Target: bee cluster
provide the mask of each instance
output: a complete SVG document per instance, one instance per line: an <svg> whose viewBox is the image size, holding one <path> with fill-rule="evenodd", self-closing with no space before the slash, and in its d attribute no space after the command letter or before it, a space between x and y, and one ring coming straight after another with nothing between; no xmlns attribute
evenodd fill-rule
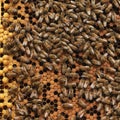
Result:
<svg viewBox="0 0 120 120"><path fill-rule="evenodd" d="M2 24L0 27L0 97L0 115L2 116L1 120L120 120L120 46L120 0L3 0L2 5Z"/></svg>

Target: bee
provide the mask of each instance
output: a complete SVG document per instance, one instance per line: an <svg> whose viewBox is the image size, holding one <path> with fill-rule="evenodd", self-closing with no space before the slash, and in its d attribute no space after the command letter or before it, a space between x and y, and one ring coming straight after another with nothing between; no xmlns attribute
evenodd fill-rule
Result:
<svg viewBox="0 0 120 120"><path fill-rule="evenodd" d="M104 78L105 78L110 81L114 81L114 78L112 76L105 74L104 73Z"/></svg>
<svg viewBox="0 0 120 120"><path fill-rule="evenodd" d="M30 89L30 86L27 86L23 88L20 90L24 93Z"/></svg>
<svg viewBox="0 0 120 120"><path fill-rule="evenodd" d="M80 76L83 78L87 78L88 79L92 78L92 74L86 73L88 72L82 72L84 73Z"/></svg>
<svg viewBox="0 0 120 120"><path fill-rule="evenodd" d="M20 61L27 64L30 63L30 59L29 59L25 56L20 56L19 59Z"/></svg>
<svg viewBox="0 0 120 120"><path fill-rule="evenodd" d="M62 105L64 109L72 109L73 108L73 104L69 103L63 103L63 105Z"/></svg>
<svg viewBox="0 0 120 120"><path fill-rule="evenodd" d="M55 13L51 12L50 13L49 11L48 16L52 21L55 17Z"/></svg>
<svg viewBox="0 0 120 120"><path fill-rule="evenodd" d="M82 36L86 39L89 39L88 33L87 35L85 32L82 32ZM85 44L86 46L87 47L90 46L90 43L88 42ZM84 51L85 49L85 48L83 49ZM85 46L84 46L84 47L85 47ZM87 49L87 48L86 48L86 49Z"/></svg>
<svg viewBox="0 0 120 120"><path fill-rule="evenodd" d="M61 85L63 85L67 84L68 79L67 78L67 77L63 75L57 79L59 80L59 81Z"/></svg>
<svg viewBox="0 0 120 120"><path fill-rule="evenodd" d="M86 13L89 15L91 15L91 8L90 7L86 7Z"/></svg>
<svg viewBox="0 0 120 120"><path fill-rule="evenodd" d="M64 87L62 87L61 90L64 96L67 97L68 95L68 90Z"/></svg>
<svg viewBox="0 0 120 120"><path fill-rule="evenodd" d="M33 38L31 34L29 32L28 34L27 32L26 37L28 41L28 42L33 41Z"/></svg>
<svg viewBox="0 0 120 120"><path fill-rule="evenodd" d="M107 51L108 54L113 57L115 56L115 53L111 50L108 48Z"/></svg>
<svg viewBox="0 0 120 120"><path fill-rule="evenodd" d="M16 23L15 26L15 32L19 33L20 32L22 28L20 24L21 23Z"/></svg>
<svg viewBox="0 0 120 120"><path fill-rule="evenodd" d="M10 80L11 79L17 76L17 74L11 71L6 73L6 78L7 76Z"/></svg>
<svg viewBox="0 0 120 120"><path fill-rule="evenodd" d="M91 15L94 20L97 20L97 16L96 16L95 12L91 11Z"/></svg>
<svg viewBox="0 0 120 120"><path fill-rule="evenodd" d="M106 70L111 73L115 73L116 71L116 69L112 67L107 67Z"/></svg>
<svg viewBox="0 0 120 120"><path fill-rule="evenodd" d="M118 9L120 4L119 0L113 0L113 3Z"/></svg>
<svg viewBox="0 0 120 120"><path fill-rule="evenodd" d="M80 89L78 94L78 98L81 98L83 94L84 96L84 92L85 93L83 89Z"/></svg>
<svg viewBox="0 0 120 120"><path fill-rule="evenodd" d="M93 65L92 64L90 60L86 59L84 59L84 63L89 66Z"/></svg>
<svg viewBox="0 0 120 120"><path fill-rule="evenodd" d="M92 83L90 86L93 90L96 86L97 82L95 81L93 82Z"/></svg>
<svg viewBox="0 0 120 120"><path fill-rule="evenodd" d="M78 101L78 105L82 107L82 108L86 108L87 106L87 105L83 100L79 99Z"/></svg>
<svg viewBox="0 0 120 120"><path fill-rule="evenodd" d="M62 74L65 74L67 69L67 64L65 63L63 63L61 68Z"/></svg>
<svg viewBox="0 0 120 120"><path fill-rule="evenodd" d="M53 54L49 54L49 57L52 59L57 59L58 58L57 55Z"/></svg>
<svg viewBox="0 0 120 120"><path fill-rule="evenodd" d="M46 62L45 64L44 62L44 67L51 71L53 70L53 65L50 63Z"/></svg>
<svg viewBox="0 0 120 120"><path fill-rule="evenodd" d="M30 98L34 99L38 98L38 95L36 90L33 90L30 96Z"/></svg>
<svg viewBox="0 0 120 120"><path fill-rule="evenodd" d="M13 87L8 90L10 94L16 94L17 90L18 92L18 87L13 86Z"/></svg>
<svg viewBox="0 0 120 120"><path fill-rule="evenodd" d="M23 120L24 118L24 116L20 115L22 116L16 116L15 115L14 120Z"/></svg>
<svg viewBox="0 0 120 120"><path fill-rule="evenodd" d="M98 103L97 110L97 111L101 111L102 107L103 109L103 104L102 103Z"/></svg>
<svg viewBox="0 0 120 120"><path fill-rule="evenodd" d="M44 114L44 118L48 118L48 117L50 113L49 109L48 111L47 109Z"/></svg>
<svg viewBox="0 0 120 120"><path fill-rule="evenodd" d="M78 89L85 87L84 86L85 80L83 80L81 79L78 85Z"/></svg>
<svg viewBox="0 0 120 120"><path fill-rule="evenodd" d="M60 100L62 100L64 102L68 102L69 98L64 96L63 94L60 94Z"/></svg>
<svg viewBox="0 0 120 120"><path fill-rule="evenodd" d="M71 49L75 51L76 50L78 49L76 46L70 43L69 45Z"/></svg>
<svg viewBox="0 0 120 120"><path fill-rule="evenodd" d="M80 113L79 111L77 115L78 118L82 118L86 112L84 108L82 111L81 109Z"/></svg>
<svg viewBox="0 0 120 120"><path fill-rule="evenodd" d="M20 109L17 111L16 112L20 115L25 116L23 115L28 115L28 112L26 107L22 108L24 109Z"/></svg>
<svg viewBox="0 0 120 120"><path fill-rule="evenodd" d="M85 71L91 70L90 69L90 67L89 66L85 66L81 65L80 68L80 70Z"/></svg>
<svg viewBox="0 0 120 120"><path fill-rule="evenodd" d="M110 120L110 117L108 116L103 116L101 120Z"/></svg>
<svg viewBox="0 0 120 120"><path fill-rule="evenodd" d="M43 88L43 84L39 84L37 91L40 96L42 93ZM35 83L34 86L36 87Z"/></svg>
<svg viewBox="0 0 120 120"><path fill-rule="evenodd" d="M41 79L41 75L37 75L32 77L31 78L32 81L36 81Z"/></svg>
<svg viewBox="0 0 120 120"><path fill-rule="evenodd" d="M88 42L86 42L83 48L83 51L85 51L90 47L90 43Z"/></svg>
<svg viewBox="0 0 120 120"><path fill-rule="evenodd" d="M74 92L73 88L69 88L68 93L68 97L72 99L74 96Z"/></svg>
<svg viewBox="0 0 120 120"><path fill-rule="evenodd" d="M54 20L57 21L59 20L60 16L58 13L56 14L55 15Z"/></svg>
<svg viewBox="0 0 120 120"><path fill-rule="evenodd" d="M63 116L60 114L57 115L57 120L64 120L64 116Z"/></svg>
<svg viewBox="0 0 120 120"><path fill-rule="evenodd" d="M43 47L44 45L45 49L50 50L52 48L53 44L51 43L47 40L43 42Z"/></svg>
<svg viewBox="0 0 120 120"><path fill-rule="evenodd" d="M105 10L106 13L109 13L112 8L112 4L108 4L108 5Z"/></svg>
<svg viewBox="0 0 120 120"><path fill-rule="evenodd" d="M19 75L16 80L16 81L20 83L21 82L25 79L25 75Z"/></svg>
<svg viewBox="0 0 120 120"><path fill-rule="evenodd" d="M115 61L113 57L109 56L108 55L108 59L110 63L114 65L115 63Z"/></svg>
<svg viewBox="0 0 120 120"><path fill-rule="evenodd" d="M41 105L42 104L42 100L38 98L39 99L33 99L31 102L34 104ZM40 107L42 106L37 106Z"/></svg>
<svg viewBox="0 0 120 120"><path fill-rule="evenodd" d="M114 97L110 98L112 99L112 103L110 104L115 105L116 103L117 99Z"/></svg>
<svg viewBox="0 0 120 120"><path fill-rule="evenodd" d="M79 74L77 73L65 73L66 76L72 78L79 78Z"/></svg>
<svg viewBox="0 0 120 120"><path fill-rule="evenodd" d="M59 34L63 32L63 29L59 28L54 31L56 32L54 33Z"/></svg>
<svg viewBox="0 0 120 120"><path fill-rule="evenodd" d="M114 98L118 101L120 101L120 95L117 95L117 98Z"/></svg>
<svg viewBox="0 0 120 120"><path fill-rule="evenodd" d="M27 56L30 56L31 54L30 48L29 47L25 47L25 51Z"/></svg>
<svg viewBox="0 0 120 120"><path fill-rule="evenodd" d="M91 60L94 65L100 66L101 64L101 62L99 60L93 59Z"/></svg>

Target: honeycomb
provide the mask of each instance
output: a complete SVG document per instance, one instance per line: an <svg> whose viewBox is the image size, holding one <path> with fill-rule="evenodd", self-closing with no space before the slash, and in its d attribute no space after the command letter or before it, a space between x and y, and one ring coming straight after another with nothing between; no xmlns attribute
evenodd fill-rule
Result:
<svg viewBox="0 0 120 120"><path fill-rule="evenodd" d="M120 120L120 46L120 0L1 0L0 3L1 8L0 35L0 120Z"/></svg>

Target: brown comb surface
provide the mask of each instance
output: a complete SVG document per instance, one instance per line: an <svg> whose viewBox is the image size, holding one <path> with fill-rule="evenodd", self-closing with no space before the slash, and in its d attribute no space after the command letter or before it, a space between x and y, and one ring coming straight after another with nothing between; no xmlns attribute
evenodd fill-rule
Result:
<svg viewBox="0 0 120 120"><path fill-rule="evenodd" d="M120 44L120 1L118 0L2 0L2 23L0 26L0 119L3 120L120 120Z"/></svg>

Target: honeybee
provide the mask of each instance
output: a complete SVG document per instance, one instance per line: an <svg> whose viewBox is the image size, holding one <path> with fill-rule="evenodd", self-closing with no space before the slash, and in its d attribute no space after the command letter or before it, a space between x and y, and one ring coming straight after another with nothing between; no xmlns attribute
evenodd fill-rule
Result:
<svg viewBox="0 0 120 120"><path fill-rule="evenodd" d="M72 109L73 108L73 104L69 103L63 103L63 105L62 105L64 109Z"/></svg>
<svg viewBox="0 0 120 120"><path fill-rule="evenodd" d="M41 76L42 75L37 75L30 78L32 79L30 80L35 81L40 80Z"/></svg>
<svg viewBox="0 0 120 120"><path fill-rule="evenodd" d="M64 96L63 94L60 94L60 99L64 102L68 102L69 98Z"/></svg>
<svg viewBox="0 0 120 120"><path fill-rule="evenodd" d="M69 98L73 98L74 96L74 92L73 88L70 88L68 91L68 96Z"/></svg>
<svg viewBox="0 0 120 120"><path fill-rule="evenodd" d="M102 103L98 103L97 110L97 111L101 111L102 107L103 109L103 104Z"/></svg>
<svg viewBox="0 0 120 120"><path fill-rule="evenodd" d="M82 118L86 112L84 108L82 111L81 109L80 113L79 111L77 115L79 117L77 118Z"/></svg>
<svg viewBox="0 0 120 120"><path fill-rule="evenodd" d="M29 46L25 47L25 51L27 56L30 56L31 52L29 47L27 47Z"/></svg>
<svg viewBox="0 0 120 120"><path fill-rule="evenodd" d="M26 37L28 41L28 42L33 41L33 38L31 34L29 32L28 34L27 32Z"/></svg>
<svg viewBox="0 0 120 120"><path fill-rule="evenodd" d="M11 71L6 73L6 77L8 77L10 79L14 78L14 76L15 78L17 74Z"/></svg>
<svg viewBox="0 0 120 120"><path fill-rule="evenodd" d="M87 105L83 100L79 99L78 102L78 106L79 104L82 108L86 108Z"/></svg>
<svg viewBox="0 0 120 120"><path fill-rule="evenodd" d="M20 56L19 59L20 61L27 64L30 63L30 59L29 59L25 56Z"/></svg>
<svg viewBox="0 0 120 120"><path fill-rule="evenodd" d="M20 32L22 28L20 24L21 23L16 23L15 26L15 32L19 33Z"/></svg>
<svg viewBox="0 0 120 120"><path fill-rule="evenodd" d="M91 60L94 65L100 66L101 64L101 62L99 60L93 59Z"/></svg>
<svg viewBox="0 0 120 120"><path fill-rule="evenodd" d="M34 99L38 98L38 95L36 90L33 90L30 96L30 98Z"/></svg>
<svg viewBox="0 0 120 120"><path fill-rule="evenodd" d="M79 78L79 74L77 73L65 73L66 76L72 78Z"/></svg>

